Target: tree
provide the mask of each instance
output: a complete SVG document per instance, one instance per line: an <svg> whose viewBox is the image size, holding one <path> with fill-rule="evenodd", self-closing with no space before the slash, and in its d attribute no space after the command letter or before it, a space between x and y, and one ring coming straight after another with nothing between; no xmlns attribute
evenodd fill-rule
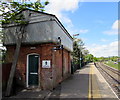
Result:
<svg viewBox="0 0 120 100"><path fill-rule="evenodd" d="M84 49L85 51L84 42L80 39L74 38L73 47L73 51L72 55L73 57L73 61L74 65L77 65L78 67L74 69L80 68L82 68L80 67L84 65L84 61L83 63L84 59Z"/></svg>
<svg viewBox="0 0 120 100"><path fill-rule="evenodd" d="M73 56L73 60L75 64L78 64L79 56L79 50L78 46L77 41L74 41L73 46L73 54L72 52Z"/></svg>
<svg viewBox="0 0 120 100"><path fill-rule="evenodd" d="M93 61L96 62L98 61L98 58L97 57L93 57Z"/></svg>
<svg viewBox="0 0 120 100"><path fill-rule="evenodd" d="M89 54L89 51L88 50L84 48L83 53L85 56Z"/></svg>
<svg viewBox="0 0 120 100"><path fill-rule="evenodd" d="M2 26L4 29L7 25L12 24L17 25L20 27L16 27L16 29L15 33L18 35L16 39L17 43L16 41L16 49L15 51L13 60L11 69L10 74L8 81L6 93L6 96L9 96L10 94L13 81L13 79L15 72L16 66L18 58L21 45L22 40L25 35L24 36L26 26L29 24L29 20L28 19L29 15L27 13L21 12L25 9L32 9L36 11L40 11L42 12L44 11L44 7L50 2L47 1L43 4L41 4L41 3L37 1L38 2L32 3L27 3L29 4L25 3L11 2L7 3L3 2L0 2L0 9L1 7L0 11L3 13L0 15L1 16L1 20ZM7 9L7 13L6 11Z"/></svg>
<svg viewBox="0 0 120 100"><path fill-rule="evenodd" d="M88 62L86 63L91 62L93 61L93 55L91 54L87 54L85 57L85 62Z"/></svg>

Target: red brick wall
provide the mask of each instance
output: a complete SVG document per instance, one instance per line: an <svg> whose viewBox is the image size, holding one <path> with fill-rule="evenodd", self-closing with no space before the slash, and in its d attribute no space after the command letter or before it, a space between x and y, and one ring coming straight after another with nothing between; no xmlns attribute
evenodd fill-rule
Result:
<svg viewBox="0 0 120 100"><path fill-rule="evenodd" d="M53 64L52 68L53 66L53 87L57 87L55 86L62 81L62 50L55 50L57 51L53 51L52 53L53 57L52 55L53 59L52 57L53 63L51 64Z"/></svg>
<svg viewBox="0 0 120 100"><path fill-rule="evenodd" d="M70 71L71 67L70 69L71 65L70 56L70 52L68 52L68 51L64 49L62 52L62 50L54 51L53 54L53 69L54 67L53 74L53 80L54 78L53 82L53 86L56 87L57 84L61 82L69 76L70 76L71 71L70 73ZM63 75L61 74L63 73ZM62 71L63 69L63 72Z"/></svg>
<svg viewBox="0 0 120 100"><path fill-rule="evenodd" d="M71 68L70 59L70 53L66 50L64 50L63 53L63 70L64 76L63 74L64 78L64 79L68 77L70 74L70 66Z"/></svg>
<svg viewBox="0 0 120 100"><path fill-rule="evenodd" d="M70 68L70 54L67 50L63 50L63 58L64 58L62 61L62 50L55 50L57 51L52 50L53 46L54 45L56 44L48 43L50 44L43 44L31 46L29 45L22 45L22 47L21 47L18 61L16 69L16 77L22 85L26 86L26 73L27 67L26 69L27 63L27 55L32 53L36 53L40 55L39 73L40 83L40 87L43 89L49 89L54 87L60 82L67 77L68 77L68 73L70 74L69 70ZM8 62L12 62L13 57L15 49L15 47L13 46L7 46L7 54L6 61ZM51 62L51 68L42 68L42 60L50 60ZM64 79L62 76L62 67L63 69L64 75ZM36 47L36 49L31 49L31 47ZM62 62L63 61L65 62Z"/></svg>
<svg viewBox="0 0 120 100"><path fill-rule="evenodd" d="M49 44L51 45L46 44L42 44L44 45L41 45L41 65L40 63L41 67L40 65L41 69L41 73L40 71L41 75L40 74L41 78L41 85L42 89L46 90L47 89L52 88L52 79L51 81L52 73L51 75L52 69L52 49L54 44ZM42 68L42 60L51 60L51 68L49 69L50 68L45 69L47 68Z"/></svg>
<svg viewBox="0 0 120 100"><path fill-rule="evenodd" d="M5 90L6 88L6 87L8 80L11 68L12 63L8 63L6 64L2 64L2 90Z"/></svg>

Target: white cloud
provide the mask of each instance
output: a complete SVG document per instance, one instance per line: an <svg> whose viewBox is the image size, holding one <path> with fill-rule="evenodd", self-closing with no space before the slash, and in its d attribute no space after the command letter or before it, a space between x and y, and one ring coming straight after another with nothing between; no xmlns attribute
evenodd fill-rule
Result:
<svg viewBox="0 0 120 100"><path fill-rule="evenodd" d="M62 21L66 24L68 29L72 28L73 27L73 23L72 22L67 16L63 15L62 14L63 18L62 16Z"/></svg>
<svg viewBox="0 0 120 100"><path fill-rule="evenodd" d="M118 24L120 24L120 20L116 20L113 24L110 30L105 31L102 33L110 35L114 35L118 34L118 29L120 29L120 27L118 27Z"/></svg>
<svg viewBox="0 0 120 100"><path fill-rule="evenodd" d="M45 9L47 13L50 13L56 15L61 22L65 24L68 31L68 33L69 31L71 35L77 32L76 31L73 27L74 27L72 22L70 18L62 12L64 11L68 11L73 12L78 9L79 6L78 5L81 0L73 0L75 1L71 0L63 0L65 1L61 0L47 0L50 2L49 5L47 5Z"/></svg>
<svg viewBox="0 0 120 100"><path fill-rule="evenodd" d="M57 14L58 17L60 17L61 13L61 11L70 11L74 12L78 7L78 2L79 4L80 0L73 0L75 1L71 0L63 0L65 1L59 0L47 0L51 3L47 6L47 9L45 9L49 12L54 13L52 14Z"/></svg>
<svg viewBox="0 0 120 100"><path fill-rule="evenodd" d="M91 54L92 54L97 57L101 57L102 56L106 57L111 56L118 56L118 41L115 41L107 45L100 45L94 44L90 46L87 46L87 48Z"/></svg>
<svg viewBox="0 0 120 100"><path fill-rule="evenodd" d="M87 33L89 31L86 29L82 29L81 28L80 33Z"/></svg>
<svg viewBox="0 0 120 100"><path fill-rule="evenodd" d="M120 22L120 20L117 20L113 23L112 28L113 29L117 30L118 29L118 25Z"/></svg>

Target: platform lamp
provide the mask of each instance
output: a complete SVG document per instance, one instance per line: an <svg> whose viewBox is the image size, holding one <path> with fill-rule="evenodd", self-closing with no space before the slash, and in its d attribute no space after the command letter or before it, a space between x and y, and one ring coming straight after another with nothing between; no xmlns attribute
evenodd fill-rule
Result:
<svg viewBox="0 0 120 100"><path fill-rule="evenodd" d="M79 33L77 34L73 34L73 40L74 38L74 37L79 35Z"/></svg>
<svg viewBox="0 0 120 100"><path fill-rule="evenodd" d="M56 50L54 51L58 50L62 50L63 49L63 45L61 43L61 38L59 36L57 39L57 45L54 45L53 50Z"/></svg>
<svg viewBox="0 0 120 100"><path fill-rule="evenodd" d="M62 38L58 37L58 43L59 49L63 49L63 45L61 43L61 39Z"/></svg>

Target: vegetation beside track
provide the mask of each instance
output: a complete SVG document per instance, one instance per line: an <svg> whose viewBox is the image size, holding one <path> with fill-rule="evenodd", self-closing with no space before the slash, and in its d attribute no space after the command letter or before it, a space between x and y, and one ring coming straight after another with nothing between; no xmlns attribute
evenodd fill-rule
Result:
<svg viewBox="0 0 120 100"><path fill-rule="evenodd" d="M105 64L116 69L120 70L120 62L116 63L118 62L108 61L106 62L105 63Z"/></svg>

